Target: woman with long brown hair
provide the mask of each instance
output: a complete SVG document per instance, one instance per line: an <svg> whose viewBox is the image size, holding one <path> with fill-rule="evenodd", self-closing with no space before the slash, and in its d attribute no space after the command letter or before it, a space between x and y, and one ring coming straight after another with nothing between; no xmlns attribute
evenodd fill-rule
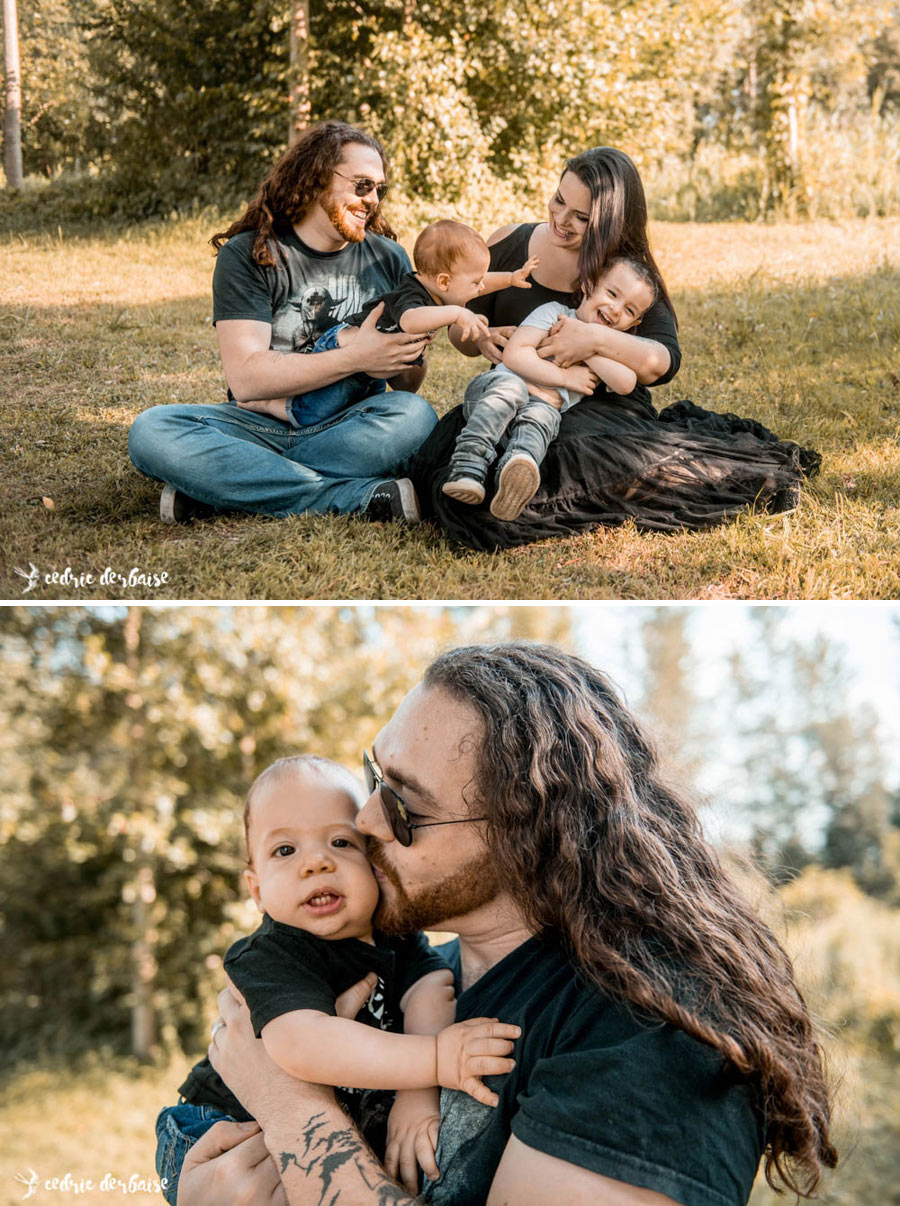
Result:
<svg viewBox="0 0 900 1206"><path fill-rule="evenodd" d="M450 335L459 350L498 363L511 332L541 303L557 302L570 307L597 282L606 264L623 256L646 265L658 284L658 297L633 333L563 317L540 351L564 369L599 354L619 361L635 371L638 384L626 398L601 387L562 416L560 430L541 469L542 487L516 521L497 521L487 508L463 505L442 494L452 450L464 419L459 408L445 416L418 454L412 472L424 511L436 518L454 539L476 548L510 547L555 534L569 534L601 524L618 525L632 518L639 528L663 531L711 526L753 506L772 511L790 510L797 504L802 477L818 468L819 455L782 440L755 421L703 410L689 402L678 402L656 414L649 389L670 382L682 363L675 312L649 245L646 202L641 178L631 158L616 148L599 146L568 160L550 203L547 221L504 226L488 238L493 272L534 255L541 261L530 277L531 290L505 290L471 304L490 320L489 334L471 343Z"/></svg>

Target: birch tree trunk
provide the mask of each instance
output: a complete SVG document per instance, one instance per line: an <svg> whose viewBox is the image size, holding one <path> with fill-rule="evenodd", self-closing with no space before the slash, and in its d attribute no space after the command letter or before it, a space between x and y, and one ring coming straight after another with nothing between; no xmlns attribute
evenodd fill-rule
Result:
<svg viewBox="0 0 900 1206"><path fill-rule="evenodd" d="M21 143L21 88L19 56L17 12L17 0L3 0L3 16L5 84L4 157L4 163L7 185L10 189L20 189L23 185L23 173Z"/></svg>
<svg viewBox="0 0 900 1206"><path fill-rule="evenodd" d="M292 146L310 123L311 115L309 77L309 0L291 0L290 23L290 45L289 68L290 108L288 140Z"/></svg>

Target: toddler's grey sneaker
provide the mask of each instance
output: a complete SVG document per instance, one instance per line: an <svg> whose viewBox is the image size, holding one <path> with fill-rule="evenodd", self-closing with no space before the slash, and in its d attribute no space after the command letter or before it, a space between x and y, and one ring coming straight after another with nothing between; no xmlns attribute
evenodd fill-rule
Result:
<svg viewBox="0 0 900 1206"><path fill-rule="evenodd" d="M532 457L525 453L516 453L501 466L497 479L497 491L490 504L490 511L498 519L508 521L516 519L527 504L533 497L540 485L540 473L538 465Z"/></svg>
<svg viewBox="0 0 900 1206"><path fill-rule="evenodd" d="M402 520L410 524L420 523L422 517L415 489L411 480L407 478L386 480L377 487L362 514L369 520L377 522L388 522L396 520Z"/></svg>
<svg viewBox="0 0 900 1206"><path fill-rule="evenodd" d="M442 493L460 502L473 505L483 502L485 495L484 479L469 474L452 475L442 486Z"/></svg>

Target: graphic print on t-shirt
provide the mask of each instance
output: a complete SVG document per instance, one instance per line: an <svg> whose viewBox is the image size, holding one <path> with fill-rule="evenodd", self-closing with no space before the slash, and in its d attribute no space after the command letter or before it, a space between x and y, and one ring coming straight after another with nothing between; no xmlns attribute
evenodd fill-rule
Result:
<svg viewBox="0 0 900 1206"><path fill-rule="evenodd" d="M274 311L272 323L272 348L277 351L300 352L307 351L324 331L360 309L364 301L358 277L350 274L324 275L313 281L308 280L300 292L290 297Z"/></svg>

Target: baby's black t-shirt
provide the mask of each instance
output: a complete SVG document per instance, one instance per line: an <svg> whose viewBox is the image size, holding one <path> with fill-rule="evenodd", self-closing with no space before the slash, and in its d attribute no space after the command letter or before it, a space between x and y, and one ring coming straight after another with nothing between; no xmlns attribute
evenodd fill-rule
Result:
<svg viewBox="0 0 900 1206"><path fill-rule="evenodd" d="M380 1029L402 1032L403 1022L400 1001L411 986L428 973L447 968L447 964L420 933L402 937L388 937L375 932L375 945L355 939L326 940L265 916L256 932L235 942L225 956L224 968L246 1001L257 1037L268 1022L293 1010L312 1009L335 1016L335 999L374 970L379 982L355 1020ZM242 1122L251 1118L205 1057L192 1070L178 1092L189 1103L215 1106ZM339 1089L338 1097L368 1136L384 1120L393 1095L381 1090ZM369 1141L377 1143L376 1134Z"/></svg>

